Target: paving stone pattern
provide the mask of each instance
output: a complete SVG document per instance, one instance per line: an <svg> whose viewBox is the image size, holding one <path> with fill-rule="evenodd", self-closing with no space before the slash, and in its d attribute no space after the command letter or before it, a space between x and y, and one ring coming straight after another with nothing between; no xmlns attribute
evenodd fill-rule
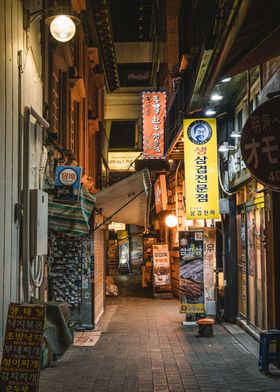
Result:
<svg viewBox="0 0 280 392"><path fill-rule="evenodd" d="M60 360L56 361L54 365L41 371L39 392L179 392L183 391L220 392L232 391L247 392L280 392L280 378L276 376L266 376L259 371L256 357L221 325L214 325L214 338L196 338L197 326L183 326L184 315L178 313L178 301L147 298L128 297L110 298L110 304L118 305L106 330L94 347L71 347Z"/></svg>

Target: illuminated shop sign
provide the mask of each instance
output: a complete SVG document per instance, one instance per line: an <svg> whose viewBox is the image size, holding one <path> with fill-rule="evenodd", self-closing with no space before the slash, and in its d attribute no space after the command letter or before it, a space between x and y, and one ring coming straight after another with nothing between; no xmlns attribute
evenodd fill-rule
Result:
<svg viewBox="0 0 280 392"><path fill-rule="evenodd" d="M158 92L154 93L150 92L142 93L142 100L143 122L143 148L144 158L162 158L164 155L164 120L166 113L166 94L163 92Z"/></svg>
<svg viewBox="0 0 280 392"><path fill-rule="evenodd" d="M120 231L125 231L126 225L125 223L111 222L109 225L109 230Z"/></svg>
<svg viewBox="0 0 280 392"><path fill-rule="evenodd" d="M137 159L141 159L141 153L138 151L135 152L133 151L129 152L109 152L108 155L108 164L110 171L119 171L117 172L124 171L124 172L131 171L135 171L135 166L134 164Z"/></svg>
<svg viewBox="0 0 280 392"><path fill-rule="evenodd" d="M280 190L280 116L279 112L280 102L280 97L278 97L267 101L258 107L251 115L246 122L242 131L241 144L241 154L246 166L250 172L259 182L268 187L276 190Z"/></svg>
<svg viewBox="0 0 280 392"><path fill-rule="evenodd" d="M184 143L185 165L185 186L186 216L187 219L215 219L219 218L218 178L217 161L216 119L211 118L207 119L184 119Z"/></svg>

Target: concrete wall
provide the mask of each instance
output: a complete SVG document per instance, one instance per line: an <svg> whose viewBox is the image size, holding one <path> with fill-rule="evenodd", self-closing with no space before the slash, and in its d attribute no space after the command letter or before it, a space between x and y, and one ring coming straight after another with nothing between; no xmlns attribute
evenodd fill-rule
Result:
<svg viewBox="0 0 280 392"><path fill-rule="evenodd" d="M30 31L29 45L26 38L26 34L23 29L23 5L21 0L8 1L0 0L0 86L0 175L0 351L2 346L8 306L10 302L19 301L21 297L20 291L20 258L19 251L20 241L19 222L15 220L15 205L19 202L20 196L18 177L19 171L22 167L22 161L19 163L19 152L22 140L22 133L20 129L20 115L22 119L24 105L31 104L40 114L42 110L41 56L39 22L34 23ZM32 188L37 186L39 179L38 166L41 150L41 140L40 131L31 126L31 171L30 184ZM32 11L40 8L40 1L30 1L25 3ZM18 51L22 51L22 72L18 68Z"/></svg>

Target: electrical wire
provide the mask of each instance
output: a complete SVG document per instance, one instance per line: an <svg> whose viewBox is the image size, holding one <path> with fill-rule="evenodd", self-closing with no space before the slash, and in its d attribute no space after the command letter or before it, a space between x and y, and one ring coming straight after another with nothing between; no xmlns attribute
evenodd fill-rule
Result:
<svg viewBox="0 0 280 392"><path fill-rule="evenodd" d="M44 275L44 270L45 256L34 256L30 258L30 262L29 266L30 272L30 276L32 280L33 285L38 288L39 287L41 286L43 281Z"/></svg>

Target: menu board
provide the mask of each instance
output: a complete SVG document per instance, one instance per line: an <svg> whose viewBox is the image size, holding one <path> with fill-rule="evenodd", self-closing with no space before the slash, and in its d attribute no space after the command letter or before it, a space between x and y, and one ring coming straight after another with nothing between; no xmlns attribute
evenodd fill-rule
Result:
<svg viewBox="0 0 280 392"><path fill-rule="evenodd" d="M9 306L2 360L0 372L0 390L4 392L38 392L40 365L40 358L43 334L45 315L45 309L43 305L21 304L12 303Z"/></svg>
<svg viewBox="0 0 280 392"><path fill-rule="evenodd" d="M171 290L171 277L170 264L169 255L168 244L157 244L152 246L153 250L153 264L154 286L154 291L167 291Z"/></svg>

